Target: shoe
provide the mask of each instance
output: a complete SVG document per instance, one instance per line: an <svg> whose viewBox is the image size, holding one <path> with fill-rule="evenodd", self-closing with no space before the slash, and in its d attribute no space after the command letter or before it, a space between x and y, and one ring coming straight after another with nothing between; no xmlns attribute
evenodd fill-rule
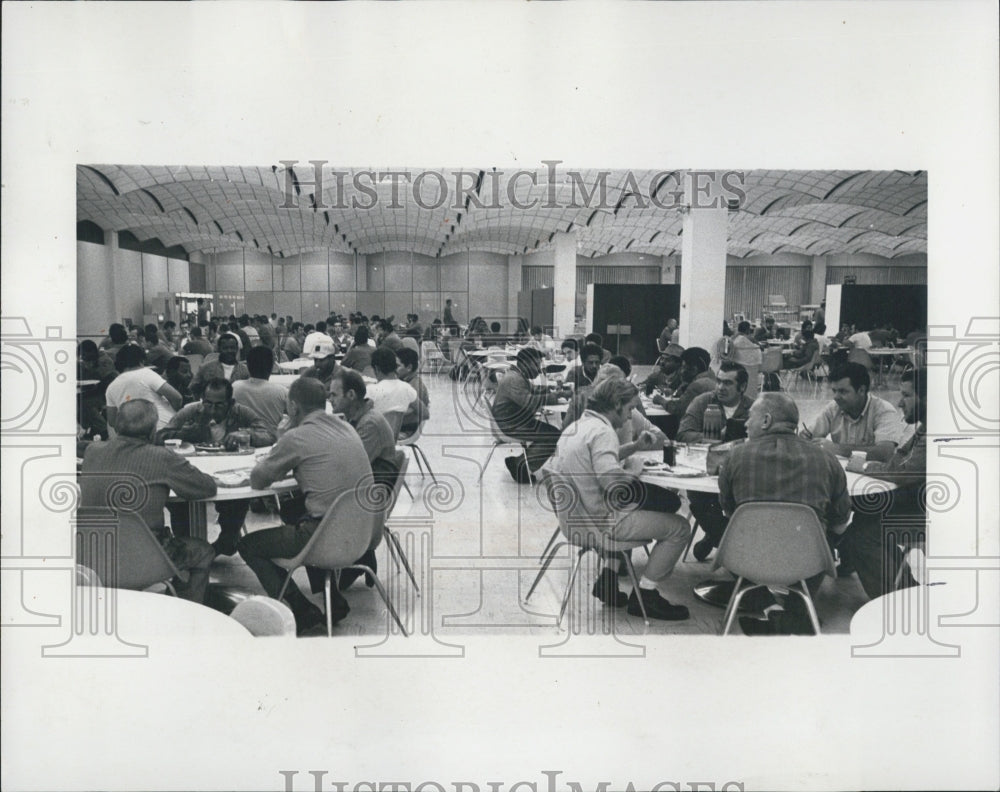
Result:
<svg viewBox="0 0 1000 792"><path fill-rule="evenodd" d="M231 556L235 554L240 540L240 535L238 531L222 532L219 537L212 543L217 555L222 555Z"/></svg>
<svg viewBox="0 0 1000 792"><path fill-rule="evenodd" d="M296 632L297 636L301 636L313 629L318 625L325 624L325 617L323 611L311 603L307 607L302 609L298 612L294 614L296 625Z"/></svg>
<svg viewBox="0 0 1000 792"><path fill-rule="evenodd" d="M775 625L769 619L762 619L751 617L741 616L739 619L739 624L745 636L777 635Z"/></svg>
<svg viewBox="0 0 1000 792"><path fill-rule="evenodd" d="M596 581L592 589L592 595L601 601L604 605L618 608L625 607L628 601L628 596L619 589L616 574L609 568L605 567Z"/></svg>
<svg viewBox="0 0 1000 792"><path fill-rule="evenodd" d="M693 545L692 551L694 556L697 561L702 562L706 560L711 553L715 545L709 537L705 537Z"/></svg>
<svg viewBox="0 0 1000 792"><path fill-rule="evenodd" d="M679 605L673 605L659 594L656 589L638 589L648 617L654 619L672 621L684 620L689 618L689 611L687 607ZM641 616L643 615L635 589L628 598L627 609L628 615Z"/></svg>
<svg viewBox="0 0 1000 792"><path fill-rule="evenodd" d="M340 591L345 591L364 573L369 589L374 586L374 579L367 573L362 570L349 568L341 571L338 587ZM373 550L367 552L355 563L370 567L373 572L377 572L377 561Z"/></svg>

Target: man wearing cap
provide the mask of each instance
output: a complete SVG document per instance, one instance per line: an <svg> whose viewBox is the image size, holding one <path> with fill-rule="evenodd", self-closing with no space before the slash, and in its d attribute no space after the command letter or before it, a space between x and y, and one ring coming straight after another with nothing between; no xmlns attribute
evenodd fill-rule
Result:
<svg viewBox="0 0 1000 792"><path fill-rule="evenodd" d="M647 396L657 389L668 395L680 387L682 382L680 373L681 367L681 358L684 348L677 344L667 344L657 361L656 366L645 381L642 386Z"/></svg>
<svg viewBox="0 0 1000 792"><path fill-rule="evenodd" d="M690 347L681 353L681 385L673 394L673 398L667 399L658 394L653 397L654 403L663 406L669 414L683 416L691 402L700 394L713 392L716 386L715 375L710 368L711 354L702 347Z"/></svg>
<svg viewBox="0 0 1000 792"><path fill-rule="evenodd" d="M314 332L307 337L304 346L304 355L314 360L314 366L302 372L302 376L318 379L327 387L337 368L336 353L336 343L325 333Z"/></svg>

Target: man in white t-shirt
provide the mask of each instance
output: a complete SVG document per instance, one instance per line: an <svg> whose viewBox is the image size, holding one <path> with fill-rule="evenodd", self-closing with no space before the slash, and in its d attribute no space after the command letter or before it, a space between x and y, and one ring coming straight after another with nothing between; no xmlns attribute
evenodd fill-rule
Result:
<svg viewBox="0 0 1000 792"><path fill-rule="evenodd" d="M367 396L372 402L375 411L384 415L398 413L398 420L390 420L390 424L398 432L403 416L418 397L416 390L410 385L398 378L398 369L399 361L394 351L386 346L378 347L372 354L371 359L377 382L367 387Z"/></svg>
<svg viewBox="0 0 1000 792"><path fill-rule="evenodd" d="M117 354L115 364L121 373L108 386L105 393L107 408L107 425L113 430L116 422L118 409L123 403L136 399L144 399L152 403L157 409L157 430L164 428L182 406L183 399L178 391L152 369L144 367L145 351L141 346L127 343Z"/></svg>
<svg viewBox="0 0 1000 792"><path fill-rule="evenodd" d="M847 340L849 345L856 349L860 349L867 350L873 347L872 339L867 331L860 331L850 336Z"/></svg>

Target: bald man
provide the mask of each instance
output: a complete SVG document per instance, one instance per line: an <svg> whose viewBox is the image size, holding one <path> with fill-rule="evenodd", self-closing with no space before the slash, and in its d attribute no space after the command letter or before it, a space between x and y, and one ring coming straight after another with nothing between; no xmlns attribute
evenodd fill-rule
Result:
<svg viewBox="0 0 1000 792"><path fill-rule="evenodd" d="M747 425L748 441L733 450L719 474L719 496L723 511L728 517L744 502L767 501L803 504L813 509L828 532L839 535L845 531L851 508L845 473L834 454L796 435L799 414L795 403L787 394L768 392L761 394L751 407ZM812 627L803 602L798 596L789 596L786 611L772 612L768 621L742 617L740 622L746 634L812 634ZM822 581L822 573L806 581L812 593Z"/></svg>

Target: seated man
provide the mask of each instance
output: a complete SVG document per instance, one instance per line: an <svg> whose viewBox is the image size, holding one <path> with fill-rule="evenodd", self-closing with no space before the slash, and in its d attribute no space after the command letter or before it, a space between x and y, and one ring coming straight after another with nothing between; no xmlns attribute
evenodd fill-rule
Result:
<svg viewBox="0 0 1000 792"><path fill-rule="evenodd" d="M337 371L329 386L329 400L334 413L341 413L358 434L367 455L375 483L393 489L402 463L402 452L396 450L396 434L385 417L375 410L371 400L366 397L367 387L362 377L356 371L342 368ZM357 561L375 571L377 567L374 553L382 534L378 533L368 551ZM358 570L346 570L341 575L340 588L345 591L358 576Z"/></svg>
<svg viewBox="0 0 1000 792"><path fill-rule="evenodd" d="M193 378L190 361L185 356L175 355L167 361L164 374L166 381L182 396L183 406L192 402L196 399L190 391L190 385Z"/></svg>
<svg viewBox="0 0 1000 792"><path fill-rule="evenodd" d="M378 346L385 346L394 352L398 351L402 346L402 340L396 331L393 322L389 319L381 319L378 324L378 333L379 335Z"/></svg>
<svg viewBox="0 0 1000 792"><path fill-rule="evenodd" d="M214 496L218 490L212 477L198 470L181 456L170 450L153 445L158 416L156 407L146 399L137 398L122 404L117 413L116 436L107 443L93 443L87 447L83 461L80 479L80 508L106 508L112 505L109 501L110 490L125 478L138 477L143 483L142 497L135 498L136 511L156 537L178 570L189 572L188 581L174 580L177 595L195 602L203 602L208 582L209 568L216 552L202 539L172 536L164 524L163 511L171 489L181 498L196 500Z"/></svg>
<svg viewBox="0 0 1000 792"><path fill-rule="evenodd" d="M579 353L579 344L576 338L565 338L560 345L560 351L564 357L568 369L580 366Z"/></svg>
<svg viewBox="0 0 1000 792"><path fill-rule="evenodd" d="M891 501L882 513L874 513L869 509L855 509L854 516L842 547L853 565L869 598L875 598L891 591L901 560L900 544L907 545L922 538L926 528L923 491L926 477L926 375L923 369L913 369L902 373L900 386L901 394L899 405L906 423L915 426L914 434L895 451L889 460L868 462L864 468L865 474L896 484L898 488L890 493Z"/></svg>
<svg viewBox="0 0 1000 792"><path fill-rule="evenodd" d="M181 395L152 369L145 367L145 349L134 344L126 344L116 355L115 366L120 373L105 389L105 399L107 406L107 425L113 427L117 421L117 410L126 402L137 399L145 399L156 407L158 414L158 429L163 429L183 405Z"/></svg>
<svg viewBox="0 0 1000 792"><path fill-rule="evenodd" d="M287 409L291 424L267 456L258 461L250 476L251 486L262 489L292 473L299 485L302 496L283 505L281 515L284 525L250 533L239 542L239 554L257 576L268 596L276 599L288 573L270 559L294 557L303 549L331 505L342 495L364 485L371 475L371 469L357 433L343 419L325 413L326 391L315 378L299 378L290 386ZM284 597L294 613L299 634L324 621L323 613L290 580ZM335 622L342 620L350 610L348 604L334 587L330 618ZM314 590L322 587L323 575L307 567Z"/></svg>
<svg viewBox="0 0 1000 792"><path fill-rule="evenodd" d="M587 411L559 440L555 457L545 464L545 469L558 473L576 487L578 497L573 499L569 519L572 527L607 534L618 540L657 540L635 592L626 600L618 588L617 577L606 559L602 560L602 570L592 593L605 604L617 607L627 604L627 613L641 616L640 596L650 619L679 620L688 618L688 608L673 605L660 595L655 586L670 574L684 550L690 531L687 521L678 515L644 509L646 488L621 466L619 459L621 448L616 432L628 423L638 391L634 384L612 377L594 387ZM642 448L647 450L655 447L652 435L644 435L639 441Z"/></svg>
<svg viewBox="0 0 1000 792"><path fill-rule="evenodd" d="M306 338L305 350L305 356L312 359L314 363L312 367L302 372L301 376L317 379L327 388L338 366L336 356L336 343L325 334L314 333Z"/></svg>
<svg viewBox="0 0 1000 792"><path fill-rule="evenodd" d="M87 434L98 435L103 439L108 438L108 426L102 411L106 403L106 389L116 377L118 373L115 368L113 359L103 350L99 350L95 342L89 339L81 342L78 349L78 381L93 380L98 384L83 387L80 391L78 399L78 422L84 429Z"/></svg>
<svg viewBox="0 0 1000 792"><path fill-rule="evenodd" d="M598 345L588 343L583 346L580 353L580 365L566 369L565 383L572 383L575 389L587 387L592 385L600 367L604 361L603 356L604 350Z"/></svg>
<svg viewBox="0 0 1000 792"><path fill-rule="evenodd" d="M673 415L683 416L691 402L699 395L712 392L715 388L715 375L710 368L711 356L707 350L699 347L690 347L681 353L681 384L674 392L672 398L668 399L658 394L653 396L653 402L664 407L667 412Z"/></svg>
<svg viewBox="0 0 1000 792"><path fill-rule="evenodd" d="M193 379L190 387L191 393L200 399L206 382L219 378L232 382L242 379L248 379L250 375L245 363L240 359L243 343L238 335L232 332L227 332L220 335L218 341L218 353L207 356Z"/></svg>
<svg viewBox="0 0 1000 792"><path fill-rule="evenodd" d="M505 461L512 478L519 483L531 483L531 474L540 468L555 450L560 430L536 418L535 414L542 405L556 403L559 396L531 383L540 373L542 357L538 350L531 348L522 348L517 354L515 366L505 372L499 383L491 410L499 428L506 435L528 443L527 450L528 469L524 471L524 462L520 455L508 457Z"/></svg>
<svg viewBox="0 0 1000 792"><path fill-rule="evenodd" d="M682 381L681 376L681 357L684 351L683 347L669 343L661 353L653 370L641 386L648 397L655 390L659 390L663 396L668 396L681 386Z"/></svg>
<svg viewBox="0 0 1000 792"><path fill-rule="evenodd" d="M775 321L774 317L770 315L766 315L763 320L763 324L755 330L752 339L754 342L760 345L765 345L767 341L775 338Z"/></svg>
<svg viewBox="0 0 1000 792"><path fill-rule="evenodd" d="M237 405L245 407L258 414L265 422L271 431L276 433L277 427L285 415L288 390L287 386L269 381L274 363L272 351L264 345L249 349L247 357L247 366L250 373L250 379L236 381L232 386L233 397Z"/></svg>
<svg viewBox="0 0 1000 792"><path fill-rule="evenodd" d="M782 364L784 369L792 369L799 368L808 364L813 361L816 354L819 350L819 343L816 339L811 325L808 329L804 328L801 332L802 345L794 347L790 354L783 356Z"/></svg>
<svg viewBox="0 0 1000 792"><path fill-rule="evenodd" d="M367 388L367 396L376 412L386 416L394 430L394 436L398 432L404 416L418 398L416 391L413 387L400 379L397 372L399 361L396 353L392 348L382 345L372 355L372 364L377 382Z"/></svg>
<svg viewBox="0 0 1000 792"><path fill-rule="evenodd" d="M234 402L232 383L218 377L206 383L201 401L190 404L180 410L164 430L157 434L157 443L161 444L168 439L179 439L193 443L232 446L236 441L235 432L248 431L251 445L255 447L269 446L275 442L275 433L258 414ZM240 533L249 505L249 500L217 501L216 506L221 533L213 545L219 555L231 555L235 552ZM187 510L182 504L171 504L170 508L174 532L186 536L189 530Z"/></svg>
<svg viewBox="0 0 1000 792"><path fill-rule="evenodd" d="M109 326L107 338L103 339L100 345L100 349L104 351L114 360L119 350L129 342L129 332L123 324L117 323L113 323Z"/></svg>
<svg viewBox="0 0 1000 792"><path fill-rule="evenodd" d="M592 344L600 348L601 348L602 354L601 364L609 362L612 353L608 350L603 348L603 337L597 333L591 333L586 335L584 341L585 344Z"/></svg>
<svg viewBox="0 0 1000 792"><path fill-rule="evenodd" d="M183 354L196 354L205 357L214 353L214 351L211 344L203 337L202 327L194 326L190 328L189 339L182 347Z"/></svg>
<svg viewBox="0 0 1000 792"><path fill-rule="evenodd" d="M809 428L803 428L802 435L807 439L814 439L836 455L847 456L856 451L865 452L869 460L886 461L891 458L896 448L902 428L896 410L886 401L869 393L870 385L870 374L867 368L858 363L847 363L833 369L830 373L829 380L834 399L817 417Z"/></svg>
<svg viewBox="0 0 1000 792"><path fill-rule="evenodd" d="M375 348L370 339L368 327L360 325L355 333L353 343L341 363L345 367L354 369L364 375L371 367L371 357Z"/></svg>
<svg viewBox="0 0 1000 792"><path fill-rule="evenodd" d="M405 434L411 434L421 423L429 418L429 394L419 374L419 356L416 351L404 347L397 354L399 361L398 373L400 380L414 388L417 394L417 398L410 406L404 415L401 430Z"/></svg>
<svg viewBox="0 0 1000 792"><path fill-rule="evenodd" d="M762 363L762 352L760 346L750 338L750 323L744 320L738 323L736 332L731 340L729 360L742 366L747 370L748 382L746 394L750 399L754 399L759 391L759 374Z"/></svg>
<svg viewBox="0 0 1000 792"><path fill-rule="evenodd" d="M828 533L840 534L844 532L851 508L845 473L833 455L796 436L799 410L790 396L779 393L762 393L753 404L747 424L748 441L734 449L719 474L719 499L726 515L731 515L740 504L756 501L771 501L803 504L813 508ZM812 634L812 628L805 605L797 595L788 597L788 611L771 611L767 621L745 617L739 619L745 634ZM811 593L815 593L824 577L822 573L806 581Z"/></svg>
<svg viewBox="0 0 1000 792"><path fill-rule="evenodd" d="M725 362L716 377L716 388L714 392L699 395L691 403L681 420L677 436L678 442L695 443L704 442L703 421L706 410L711 404L720 408L727 427L747 422L752 401L745 395L748 380L746 370L738 364ZM705 560L720 541L728 522L720 506L719 499L712 493L688 491L687 495L691 512L706 535L693 546L694 557L699 561ZM726 437L724 432L722 440L730 440L745 436L745 429L735 437Z"/></svg>

